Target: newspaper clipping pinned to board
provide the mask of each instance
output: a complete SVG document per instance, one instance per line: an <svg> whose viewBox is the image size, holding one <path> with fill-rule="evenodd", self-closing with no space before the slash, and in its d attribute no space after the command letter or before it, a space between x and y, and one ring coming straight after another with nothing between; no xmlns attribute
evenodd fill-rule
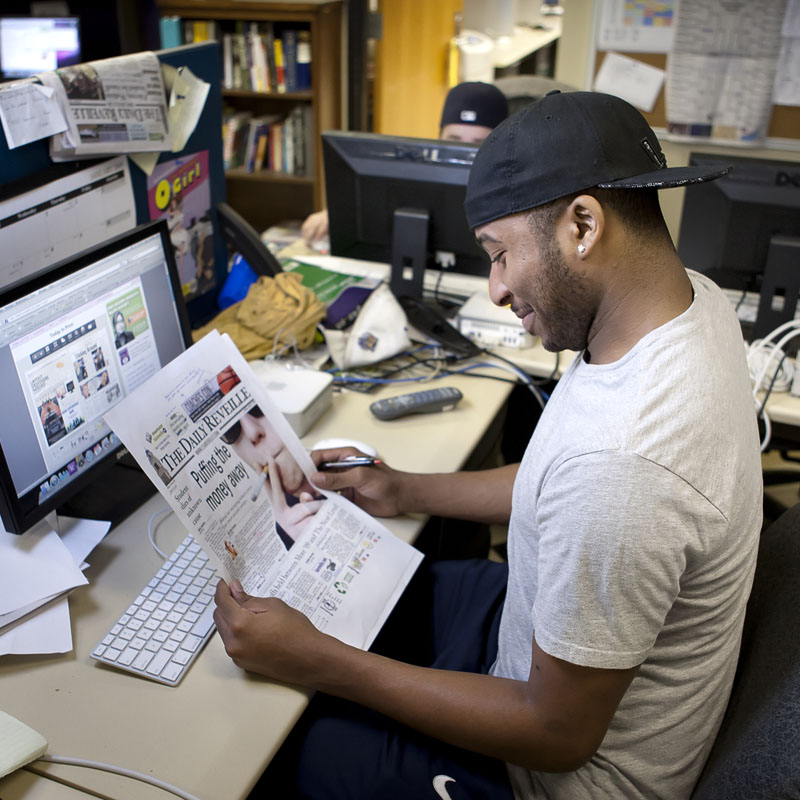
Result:
<svg viewBox="0 0 800 800"><path fill-rule="evenodd" d="M55 161L111 154L171 150L171 141L168 126L165 88L160 63L152 51L64 67L37 75L44 85L51 88L68 124L67 130L50 137L50 155Z"/></svg>
<svg viewBox="0 0 800 800"><path fill-rule="evenodd" d="M318 490L308 479L316 468L300 441L228 336L214 330L170 363L105 415L109 424L167 500L175 513L204 549L224 580L239 579L248 594L278 597L305 614L316 627L353 646L368 648L420 563L422 555L357 506L337 494Z"/></svg>

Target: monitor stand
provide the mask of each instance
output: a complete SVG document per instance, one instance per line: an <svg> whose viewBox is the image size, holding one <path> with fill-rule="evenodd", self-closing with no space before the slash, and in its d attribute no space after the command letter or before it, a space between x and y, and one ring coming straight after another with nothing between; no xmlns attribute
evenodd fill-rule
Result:
<svg viewBox="0 0 800 800"><path fill-rule="evenodd" d="M429 224L429 213L423 209L401 208L394 211L392 243L392 257L390 279L390 288L396 297L410 297L417 300L422 300L424 278L427 260L427 251Z"/></svg>
<svg viewBox="0 0 800 800"><path fill-rule="evenodd" d="M99 479L80 491L57 509L58 515L78 518L110 521L113 527L134 512L156 492L156 487L140 468L131 455L127 453L99 475Z"/></svg>
<svg viewBox="0 0 800 800"><path fill-rule="evenodd" d="M390 288L405 312L409 322L420 333L438 342L441 346L462 358L472 357L480 353L480 348L448 322L446 318L433 308L423 303L423 285L427 261L429 218L428 212L420 209L402 208L395 211L392 244L392 258L390 280Z"/></svg>
<svg viewBox="0 0 800 800"><path fill-rule="evenodd" d="M800 238L780 235L771 237L764 269L757 315L753 331L753 339L763 338L782 324L794 319L800 292ZM797 350L796 343L789 351L793 352Z"/></svg>

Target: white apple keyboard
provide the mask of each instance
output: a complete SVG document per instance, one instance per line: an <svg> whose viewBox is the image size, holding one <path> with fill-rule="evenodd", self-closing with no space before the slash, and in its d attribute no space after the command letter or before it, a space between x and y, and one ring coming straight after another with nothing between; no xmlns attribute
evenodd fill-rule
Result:
<svg viewBox="0 0 800 800"><path fill-rule="evenodd" d="M214 595L217 583L216 570L208 565L208 557L190 534L181 543L113 625L91 653L93 659L154 681L174 686L178 684L215 630L213 621Z"/></svg>

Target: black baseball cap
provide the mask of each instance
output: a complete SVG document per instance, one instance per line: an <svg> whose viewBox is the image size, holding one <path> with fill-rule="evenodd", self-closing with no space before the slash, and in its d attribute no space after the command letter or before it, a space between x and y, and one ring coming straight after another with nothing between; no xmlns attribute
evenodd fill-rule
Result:
<svg viewBox="0 0 800 800"><path fill-rule="evenodd" d="M440 129L449 124L467 124L484 126L492 129L508 117L508 102L503 92L494 85L481 82L464 82L453 87L447 95L442 112L440 123Z"/></svg>
<svg viewBox="0 0 800 800"><path fill-rule="evenodd" d="M639 111L621 98L603 93L554 91L518 111L495 128L482 144L471 168L465 202L467 221L471 229L508 215L528 210L573 193L594 187L615 189L670 188L716 179L732 168L700 166L668 167L656 135Z"/></svg>

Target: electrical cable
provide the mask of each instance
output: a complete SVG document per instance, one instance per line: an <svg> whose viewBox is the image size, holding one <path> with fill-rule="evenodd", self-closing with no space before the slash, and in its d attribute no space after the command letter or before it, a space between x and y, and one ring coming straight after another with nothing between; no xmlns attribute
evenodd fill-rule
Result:
<svg viewBox="0 0 800 800"><path fill-rule="evenodd" d="M757 418L761 419L764 425L764 433L762 437L760 450L763 452L768 448L772 432L771 420L766 410L766 401L783 366L783 362L786 357L783 348L791 340L800 334L800 320L791 320L777 327L762 339L755 342L749 348L747 358L751 372L760 365L760 369L753 382L753 396L757 411ZM758 398L758 393L776 355L780 355L780 359L772 381L763 402ZM763 358L764 351L768 351L762 365L759 361ZM773 343L773 338L781 337L778 341Z"/></svg>
<svg viewBox="0 0 800 800"><path fill-rule="evenodd" d="M169 557L169 554L164 553L157 545L154 538L153 525L156 518L167 513L173 511L169 506L153 513L149 519L147 532L149 541L158 554L166 561Z"/></svg>
<svg viewBox="0 0 800 800"><path fill-rule="evenodd" d="M127 777L147 783L186 800L200 800L197 797L179 788L146 774L109 764L83 759L46 754L39 757L38 761L48 762L58 764L76 766L108 772Z"/></svg>

